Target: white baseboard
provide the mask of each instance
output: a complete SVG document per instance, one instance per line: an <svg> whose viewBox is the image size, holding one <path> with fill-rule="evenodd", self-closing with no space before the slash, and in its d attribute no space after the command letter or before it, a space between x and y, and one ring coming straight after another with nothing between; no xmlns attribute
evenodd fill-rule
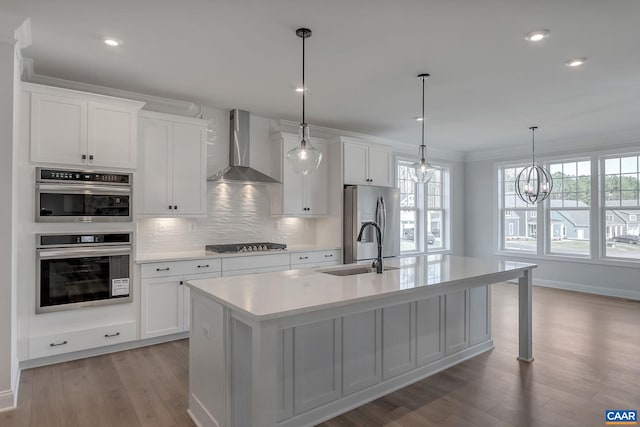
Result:
<svg viewBox="0 0 640 427"><path fill-rule="evenodd" d="M53 364L102 355L127 350L167 342L181 339L188 338L190 332L184 332L176 334L140 340L136 340L113 345L109 346L101 347L73 352L47 357L22 361L20 363L20 369L25 369Z"/></svg>
<svg viewBox="0 0 640 427"><path fill-rule="evenodd" d="M0 392L0 412L6 411L8 410L15 409L16 405L16 395L13 390L5 390Z"/></svg>
<svg viewBox="0 0 640 427"><path fill-rule="evenodd" d="M635 300L640 300L640 291L619 289L613 288L592 286L576 283L560 281L556 281L543 279L535 279L534 285L545 287L574 291L593 294L623 298Z"/></svg>

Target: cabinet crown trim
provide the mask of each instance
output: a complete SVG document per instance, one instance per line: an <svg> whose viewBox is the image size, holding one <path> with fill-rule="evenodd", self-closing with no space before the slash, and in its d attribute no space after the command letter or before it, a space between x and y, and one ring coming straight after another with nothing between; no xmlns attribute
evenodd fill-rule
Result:
<svg viewBox="0 0 640 427"><path fill-rule="evenodd" d="M145 102L138 101L93 93L57 87L25 82L21 82L21 89L27 92L52 95L61 97L78 98L82 98L89 101L99 102L109 104L121 105L140 110L145 104Z"/></svg>

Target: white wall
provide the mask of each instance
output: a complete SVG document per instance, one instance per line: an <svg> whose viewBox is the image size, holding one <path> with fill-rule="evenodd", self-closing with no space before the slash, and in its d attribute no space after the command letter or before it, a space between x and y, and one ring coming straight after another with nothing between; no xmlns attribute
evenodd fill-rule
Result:
<svg viewBox="0 0 640 427"><path fill-rule="evenodd" d="M639 275L640 266L627 267L599 264L595 261L591 262L573 262L569 260L563 260L535 257L531 258L502 256L502 258L535 263L539 266L534 272L534 284L621 297L640 299ZM465 179L464 192L466 200L465 216L464 220L466 232L465 256L495 257L497 245L497 186L495 175L495 163L492 159L465 162Z"/></svg>
<svg viewBox="0 0 640 427"><path fill-rule="evenodd" d="M0 11L0 153L0 201L0 272L0 410L15 406L17 375L16 340L17 335L16 304L16 246L15 195L14 162L15 154L14 149L18 140L17 130L19 105L14 104L19 91L16 58L19 54L15 45L14 32L22 20L15 16L6 14Z"/></svg>

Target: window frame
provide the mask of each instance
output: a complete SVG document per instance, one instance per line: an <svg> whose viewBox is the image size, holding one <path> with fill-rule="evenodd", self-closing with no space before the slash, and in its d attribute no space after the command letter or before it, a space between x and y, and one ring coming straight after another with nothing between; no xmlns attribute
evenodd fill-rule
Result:
<svg viewBox="0 0 640 427"><path fill-rule="evenodd" d="M419 239L416 250L408 251L401 251L399 256L408 256L426 254L446 254L452 252L451 245L451 230L450 226L451 204L451 174L452 169L451 165L445 162L435 161L431 161L432 166L441 171L441 207L437 208L428 207L428 199L427 190L428 184L416 186L416 224L414 227L414 237ZM434 248L428 245L427 238L429 230L428 220L430 211L435 211L440 212L441 220L441 226L440 237L442 247ZM409 156L397 155L395 161L395 182L396 188L399 188L399 181L398 176L399 166L407 166L415 162L415 158Z"/></svg>
<svg viewBox="0 0 640 427"><path fill-rule="evenodd" d="M636 211L637 219L640 220L640 181L639 179L639 206L608 206L603 202L605 197L605 163L607 159L640 156L640 146L636 145L605 150L581 150L576 153L561 153L545 156L537 156L538 162L548 168L550 163L591 160L591 197L589 209L589 235L590 256L567 254L550 251L550 240L547 235L550 225L550 204L548 200L537 206L537 215L539 219L543 217L544 221L538 222L537 236L544 236L542 241L538 241L537 251L530 252L505 249L503 244L505 231L503 214L504 206L502 175L502 170L506 168L521 167L531 160L515 159L504 161L494 162L494 191L497 209L494 210L494 224L496 224L494 245L495 255L529 259L539 259L562 260L567 262L584 263L635 268L640 268L640 258L607 256L606 219L607 211L614 210L621 210ZM544 234L539 227L544 226ZM579 210L584 208L575 208Z"/></svg>

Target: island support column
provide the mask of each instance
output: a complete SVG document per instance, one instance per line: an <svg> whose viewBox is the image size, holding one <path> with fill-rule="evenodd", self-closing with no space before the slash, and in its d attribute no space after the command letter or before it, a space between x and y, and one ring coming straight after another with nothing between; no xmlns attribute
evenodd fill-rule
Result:
<svg viewBox="0 0 640 427"><path fill-rule="evenodd" d="M275 426L277 422L277 365L277 330L276 323L267 321L252 325L252 360L251 373L252 379L251 402L251 426Z"/></svg>
<svg viewBox="0 0 640 427"><path fill-rule="evenodd" d="M519 323L519 353L518 360L526 362L533 362L532 345L532 273L531 269L525 269L523 275L519 279L518 285L519 303L518 301Z"/></svg>

